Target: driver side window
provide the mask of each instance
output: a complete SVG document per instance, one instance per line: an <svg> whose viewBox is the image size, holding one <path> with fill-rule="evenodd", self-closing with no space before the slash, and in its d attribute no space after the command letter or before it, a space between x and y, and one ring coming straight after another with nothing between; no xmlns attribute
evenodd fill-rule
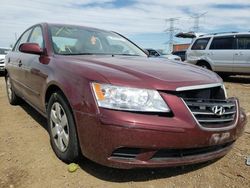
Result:
<svg viewBox="0 0 250 188"><path fill-rule="evenodd" d="M40 26L36 26L33 30L29 40L29 43L36 43L41 47L39 48L44 48L44 42L42 32L42 30Z"/></svg>

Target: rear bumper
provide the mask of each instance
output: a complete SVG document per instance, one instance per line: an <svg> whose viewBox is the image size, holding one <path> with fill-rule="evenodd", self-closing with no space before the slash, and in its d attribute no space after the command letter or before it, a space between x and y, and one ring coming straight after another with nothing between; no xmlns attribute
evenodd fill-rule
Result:
<svg viewBox="0 0 250 188"><path fill-rule="evenodd" d="M4 72L5 71L5 67L4 66L0 66L0 72Z"/></svg>
<svg viewBox="0 0 250 188"><path fill-rule="evenodd" d="M100 109L100 114L96 115L86 114L78 111L74 111L76 120L79 140L81 149L84 156L102 165L118 168L165 167L193 164L215 159L224 156L231 148L235 140L243 133L245 125L247 121L246 116L242 111L237 118L236 126L229 130L221 131L207 131L200 128L193 117L183 104L181 100L175 100L169 100L168 106L174 111L175 117L161 117L153 115L149 115ZM173 103L170 101L176 101Z"/></svg>

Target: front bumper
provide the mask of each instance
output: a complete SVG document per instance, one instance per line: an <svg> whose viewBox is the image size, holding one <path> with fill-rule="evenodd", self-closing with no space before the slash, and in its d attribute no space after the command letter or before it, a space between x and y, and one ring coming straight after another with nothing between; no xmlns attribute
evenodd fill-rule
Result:
<svg viewBox="0 0 250 188"><path fill-rule="evenodd" d="M181 99L175 96L163 96L168 99L168 104L174 113L174 117L163 117L155 115L141 114L109 110L105 109L100 109L100 114L96 115L86 114L78 111L74 111L77 125L78 135L80 145L83 155L92 160L102 165L119 168L161 167L185 165L202 162L222 157L229 151L232 146L234 141L243 133L244 127L247 121L244 112L239 112L236 121L236 126L229 130L211 131L202 130L197 123Z"/></svg>

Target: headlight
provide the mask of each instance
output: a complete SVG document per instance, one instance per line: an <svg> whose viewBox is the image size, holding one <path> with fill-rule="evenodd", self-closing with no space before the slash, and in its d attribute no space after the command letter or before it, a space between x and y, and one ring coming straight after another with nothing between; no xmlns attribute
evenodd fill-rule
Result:
<svg viewBox="0 0 250 188"><path fill-rule="evenodd" d="M152 112L170 112L169 108L160 95L157 91L153 90L145 89L132 88L110 85L111 84L107 84L91 83L92 87L99 107L103 107L104 108L120 110L129 111Z"/></svg>

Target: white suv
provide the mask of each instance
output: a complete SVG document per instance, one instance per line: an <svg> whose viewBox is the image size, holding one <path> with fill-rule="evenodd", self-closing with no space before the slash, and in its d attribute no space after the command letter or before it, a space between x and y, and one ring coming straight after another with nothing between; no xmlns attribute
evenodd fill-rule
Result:
<svg viewBox="0 0 250 188"><path fill-rule="evenodd" d="M200 37L194 39L192 43L186 53L187 62L190 63L201 66L214 71L220 73L220 75L226 76L238 74L250 74L250 32L240 33L233 32L231 33L218 33L206 35L198 36Z"/></svg>
<svg viewBox="0 0 250 188"><path fill-rule="evenodd" d="M5 70L5 55L12 49L8 48L4 48L0 47L0 72L4 72Z"/></svg>

